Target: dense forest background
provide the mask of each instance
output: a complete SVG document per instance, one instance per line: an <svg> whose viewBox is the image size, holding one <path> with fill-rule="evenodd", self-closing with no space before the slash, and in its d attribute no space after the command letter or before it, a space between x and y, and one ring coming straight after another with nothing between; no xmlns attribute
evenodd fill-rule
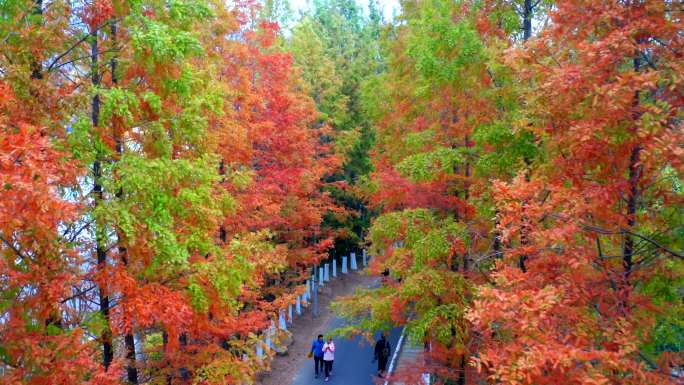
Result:
<svg viewBox="0 0 684 385"><path fill-rule="evenodd" d="M0 381L9 384L250 384L269 361L254 350L279 312L307 290L305 283L319 263L366 248L373 257L369 272L384 277L382 287L362 290L334 304L336 312L355 321L340 334L366 334L404 324L411 343L429 346L429 360L402 376L408 384L425 371L444 384L674 384L684 362L684 164L684 3L667 0L405 0L390 20L376 1L360 4L352 0L315 0L307 10L294 10L286 0L247 1L193 0L0 0Z"/></svg>

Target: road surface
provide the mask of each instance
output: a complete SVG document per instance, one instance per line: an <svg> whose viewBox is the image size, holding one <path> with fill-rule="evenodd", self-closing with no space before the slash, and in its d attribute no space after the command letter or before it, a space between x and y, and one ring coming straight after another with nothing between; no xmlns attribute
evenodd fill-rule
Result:
<svg viewBox="0 0 684 385"><path fill-rule="evenodd" d="M377 379L377 363L372 362L373 356L373 347L360 337L357 337L351 340L339 338L334 339L336 349L332 375L329 382L324 382L324 376L321 374L318 379L314 379L314 374L313 359L307 360L305 366L301 368L293 381L290 385L317 385L321 384L340 385L374 385L373 379ZM391 330L390 339L393 354L397 347L397 343L401 332L401 328ZM329 328L331 330L338 328L344 325L344 320L337 318L332 323ZM379 332L375 337L379 337ZM316 336L311 336L312 340Z"/></svg>

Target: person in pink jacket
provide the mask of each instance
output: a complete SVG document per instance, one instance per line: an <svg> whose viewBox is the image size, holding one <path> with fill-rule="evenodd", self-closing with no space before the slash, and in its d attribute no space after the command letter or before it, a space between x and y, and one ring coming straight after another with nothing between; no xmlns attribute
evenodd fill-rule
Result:
<svg viewBox="0 0 684 385"><path fill-rule="evenodd" d="M329 377L332 371L332 366L333 366L335 346L332 340L332 337L328 336L327 341L323 346L323 357L325 372L325 381L329 381Z"/></svg>

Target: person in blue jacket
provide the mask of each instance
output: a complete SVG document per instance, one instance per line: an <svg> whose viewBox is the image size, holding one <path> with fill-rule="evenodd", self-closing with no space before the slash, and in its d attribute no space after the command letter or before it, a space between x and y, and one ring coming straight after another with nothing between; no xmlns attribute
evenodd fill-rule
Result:
<svg viewBox="0 0 684 385"><path fill-rule="evenodd" d="M316 340L313 341L310 353L313 355L314 363L315 374L315 378L318 378L319 372L319 367L322 373L324 366L323 356L324 358L323 348L324 344L323 335L319 334Z"/></svg>

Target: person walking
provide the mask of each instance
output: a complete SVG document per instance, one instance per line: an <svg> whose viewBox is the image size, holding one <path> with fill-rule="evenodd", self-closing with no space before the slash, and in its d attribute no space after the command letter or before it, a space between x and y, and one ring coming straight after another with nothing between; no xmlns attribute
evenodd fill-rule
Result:
<svg viewBox="0 0 684 385"><path fill-rule="evenodd" d="M329 381L330 373L331 375L333 365L335 348L334 342L332 341L332 337L328 336L327 341L322 348L323 352L323 357L325 369L325 381Z"/></svg>
<svg viewBox="0 0 684 385"><path fill-rule="evenodd" d="M309 355L313 355L314 360L315 378L318 378L319 372L319 367L322 372L324 368L324 364L323 360L324 356L323 350L324 344L323 335L319 334L316 340L313 341Z"/></svg>
<svg viewBox="0 0 684 385"><path fill-rule="evenodd" d="M391 347L389 342L386 337L387 337L387 332L382 332L380 339L376 343L374 351L374 360L377 360L378 364L378 377L383 378L384 375L387 369L387 365L391 351Z"/></svg>

